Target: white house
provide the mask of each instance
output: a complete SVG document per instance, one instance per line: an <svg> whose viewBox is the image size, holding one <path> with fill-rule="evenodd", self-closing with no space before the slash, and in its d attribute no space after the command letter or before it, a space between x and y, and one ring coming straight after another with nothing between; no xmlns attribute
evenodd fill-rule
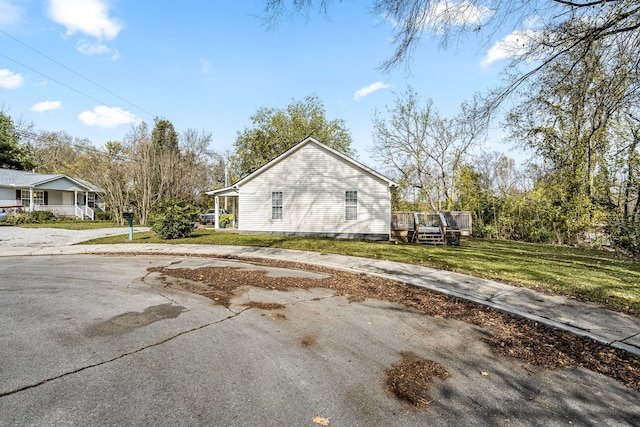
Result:
<svg viewBox="0 0 640 427"><path fill-rule="evenodd" d="M60 216L95 219L95 210L102 202L103 191L98 187L86 181L77 178L73 178L63 174L44 174L0 168L0 209L7 210L15 209L29 212L39 210L48 210L53 212L56 216Z"/></svg>
<svg viewBox="0 0 640 427"><path fill-rule="evenodd" d="M216 197L216 209L219 205L218 198L224 196L237 196L240 214L238 224L239 233L244 234L252 233L289 235L320 236L374 240L390 240L391 188L397 186L395 182L341 153L312 138L307 138L281 155L242 179L232 186L206 193Z"/></svg>

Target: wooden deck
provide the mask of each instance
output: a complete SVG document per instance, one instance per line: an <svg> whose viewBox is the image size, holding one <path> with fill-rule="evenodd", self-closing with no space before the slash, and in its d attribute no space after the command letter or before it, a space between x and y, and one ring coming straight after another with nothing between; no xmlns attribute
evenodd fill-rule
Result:
<svg viewBox="0 0 640 427"><path fill-rule="evenodd" d="M471 212L459 211L452 212L393 212L391 220L391 235L393 239L406 242L431 244L438 245L458 245L462 236L470 236L472 231L472 221Z"/></svg>

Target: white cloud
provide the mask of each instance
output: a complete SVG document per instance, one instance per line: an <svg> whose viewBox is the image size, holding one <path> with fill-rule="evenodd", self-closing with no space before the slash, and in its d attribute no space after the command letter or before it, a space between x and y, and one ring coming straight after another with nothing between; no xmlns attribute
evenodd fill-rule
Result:
<svg viewBox="0 0 640 427"><path fill-rule="evenodd" d="M19 22L21 19L23 14L23 10L19 7L11 0L0 0L0 27L9 26Z"/></svg>
<svg viewBox="0 0 640 427"><path fill-rule="evenodd" d="M19 87L23 84L24 80L23 76L21 74L15 73L7 69L0 69L0 88L9 89L14 89Z"/></svg>
<svg viewBox="0 0 640 427"><path fill-rule="evenodd" d="M109 16L109 4L108 0L49 0L49 16L56 22L66 27L66 34L71 35L77 32L94 37L100 40L111 40L115 39L123 27L117 20Z"/></svg>
<svg viewBox="0 0 640 427"><path fill-rule="evenodd" d="M520 56L529 51L531 46L535 43L536 39L541 33L535 30L527 29L528 30L515 31L505 37L501 40L495 43L488 51L486 55L481 62L482 65L486 67L499 60L507 58L514 58Z"/></svg>
<svg viewBox="0 0 640 427"><path fill-rule="evenodd" d="M382 82L377 82L358 90L354 95L353 100L358 101L362 98L372 93L381 89L389 88L391 86Z"/></svg>
<svg viewBox="0 0 640 427"><path fill-rule="evenodd" d="M111 54L111 58L115 60L119 58L119 53L117 50L113 49L106 45L101 43L92 43L84 39L80 39L77 44L77 50L83 54L88 56L92 55L101 54Z"/></svg>
<svg viewBox="0 0 640 427"><path fill-rule="evenodd" d="M97 43L91 43L82 38L77 44L77 50L86 55L103 54L107 54L111 52L111 49L107 46L103 44Z"/></svg>
<svg viewBox="0 0 640 427"><path fill-rule="evenodd" d="M41 112L60 109L61 105L62 105L60 101L47 101L49 100L37 103L31 107L31 111Z"/></svg>
<svg viewBox="0 0 640 427"><path fill-rule="evenodd" d="M133 113L121 109L117 107L114 108L106 106L97 106L91 111L82 112L78 117L80 121L89 126L97 126L103 128L113 128L123 124L138 122L138 120Z"/></svg>
<svg viewBox="0 0 640 427"><path fill-rule="evenodd" d="M478 6L469 1L464 1L458 2L445 0L437 2L433 6L435 15L441 19L446 19L450 24L458 26L478 24L492 13L490 8L483 6Z"/></svg>
<svg viewBox="0 0 640 427"><path fill-rule="evenodd" d="M423 25L439 33L443 32L444 28L450 26L461 26L478 25L486 18L492 14L492 10L488 7L484 6L478 6L467 0L460 1L442 0L431 4L430 9L426 12Z"/></svg>

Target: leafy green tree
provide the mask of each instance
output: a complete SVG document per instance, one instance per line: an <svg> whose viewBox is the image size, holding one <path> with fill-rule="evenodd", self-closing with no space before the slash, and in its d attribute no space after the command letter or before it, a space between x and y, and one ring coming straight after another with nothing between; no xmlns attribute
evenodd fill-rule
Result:
<svg viewBox="0 0 640 427"><path fill-rule="evenodd" d="M0 168L23 170L27 170L35 167L35 162L28 154L24 148L19 145L19 137L11 117L0 110Z"/></svg>
<svg viewBox="0 0 640 427"><path fill-rule="evenodd" d="M559 206L565 217L555 222L554 231L559 241L579 243L587 232L593 234L594 228L605 222L612 205L612 183L617 180L610 160L623 152L614 146L612 134L623 113L636 105L635 85L636 75L630 72L622 73L620 69L626 68L626 58L612 55L607 46L594 46L591 52L577 58L567 57L565 62L558 62L541 73L529 83L525 100L509 114L507 123L512 131L512 137L534 152L541 161L545 171L545 182L539 182L537 186L549 188L548 199Z"/></svg>
<svg viewBox="0 0 640 427"><path fill-rule="evenodd" d="M179 135L170 121L165 119L155 118L154 121L155 124L151 134L151 140L152 144L156 150L174 152L178 150Z"/></svg>
<svg viewBox="0 0 640 427"><path fill-rule="evenodd" d="M354 152L351 148L352 138L343 119L328 120L325 115L324 106L317 96L311 95L300 101L294 101L284 109L261 107L251 118L252 126L239 133L234 144L235 152L236 169L239 176L243 176L258 168L308 137L312 137L336 150L352 156Z"/></svg>

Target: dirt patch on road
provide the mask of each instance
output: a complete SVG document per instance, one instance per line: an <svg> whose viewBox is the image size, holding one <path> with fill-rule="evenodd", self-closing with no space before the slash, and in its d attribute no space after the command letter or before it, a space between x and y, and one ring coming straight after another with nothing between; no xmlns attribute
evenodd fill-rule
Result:
<svg viewBox="0 0 640 427"><path fill-rule="evenodd" d="M254 301L252 301L241 305L250 308L255 308L263 310L273 310L284 309L285 307L284 305L277 303L269 303Z"/></svg>
<svg viewBox="0 0 640 427"><path fill-rule="evenodd" d="M495 347L500 354L516 358L525 362L550 369L574 367L580 366L608 376L633 389L640 390L640 359L623 350L615 349L590 339L543 325L536 322L500 312L487 307L420 288L364 274L357 274L320 267L283 261L244 258L240 259L254 264L318 272L330 275L323 279L310 279L291 277L267 277L263 271L245 271L230 267L207 267L195 269L163 268L148 269L169 276L202 283L205 286L192 286L187 282L182 284L185 288L211 298L214 302L228 307L236 291L243 286L285 291L292 288L306 289L325 288L333 290L336 296L345 296L352 302L359 302L370 298L401 304L434 317L455 319L483 327L492 334L485 341Z"/></svg>
<svg viewBox="0 0 640 427"><path fill-rule="evenodd" d="M403 352L401 361L395 364L387 371L386 388L390 393L414 407L419 408L426 408L431 401L428 394L430 385L434 379L438 378L443 381L450 376L445 367L434 361L425 359L412 352Z"/></svg>

